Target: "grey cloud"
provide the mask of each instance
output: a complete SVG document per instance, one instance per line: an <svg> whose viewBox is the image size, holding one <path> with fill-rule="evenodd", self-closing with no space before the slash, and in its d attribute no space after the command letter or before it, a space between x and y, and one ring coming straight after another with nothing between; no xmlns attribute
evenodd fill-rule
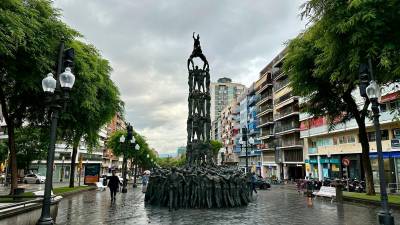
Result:
<svg viewBox="0 0 400 225"><path fill-rule="evenodd" d="M193 44L191 37L193 31L200 33L203 51L210 62L212 81L224 75L230 77L236 82L241 82L247 85L256 80L259 72L283 47L284 42L296 36L304 27L298 16L301 0L264 1L260 0L208 0L198 1L176 0L161 1L153 0L140 1L126 0L57 0L54 5L62 9L65 21L84 35L87 42L93 43L110 62L114 69L112 78L119 87L126 106L126 117L138 131L146 136L151 146L161 152L174 151L179 145L185 145L187 109L187 82L186 59L190 55Z"/></svg>

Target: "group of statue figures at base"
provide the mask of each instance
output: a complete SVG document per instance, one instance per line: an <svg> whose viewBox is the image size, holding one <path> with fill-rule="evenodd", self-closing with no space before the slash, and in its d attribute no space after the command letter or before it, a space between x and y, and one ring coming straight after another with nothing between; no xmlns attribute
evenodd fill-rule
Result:
<svg viewBox="0 0 400 225"><path fill-rule="evenodd" d="M144 201L148 204L169 207L169 210L181 208L218 208L235 207L247 205L252 200L251 181L251 174L245 175L242 171L225 167L207 166L198 167L189 167L165 169L159 168L154 170L150 177Z"/></svg>

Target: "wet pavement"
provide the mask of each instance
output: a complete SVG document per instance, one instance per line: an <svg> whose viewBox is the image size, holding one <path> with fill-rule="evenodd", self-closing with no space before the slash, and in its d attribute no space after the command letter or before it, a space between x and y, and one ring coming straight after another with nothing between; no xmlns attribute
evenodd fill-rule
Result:
<svg viewBox="0 0 400 225"><path fill-rule="evenodd" d="M87 192L66 198L60 203L57 220L57 225L73 225L110 224L114 225L127 224L153 224L172 225L187 224L194 225L203 224L228 225L259 224L279 224L302 225L306 224L343 225L372 225L376 224L376 213L379 209L379 207L370 206L352 203L337 204L323 199L319 199L312 201L312 206L306 198L298 194L295 190L281 186L273 186L271 190L260 190L255 201L246 207L223 209L182 209L170 212L165 208L146 206L143 202L144 194L140 193L141 188L136 188L133 192L131 187L126 194L118 193L115 203L111 203L108 190L103 192L95 191ZM396 223L400 225L400 210L393 211Z"/></svg>

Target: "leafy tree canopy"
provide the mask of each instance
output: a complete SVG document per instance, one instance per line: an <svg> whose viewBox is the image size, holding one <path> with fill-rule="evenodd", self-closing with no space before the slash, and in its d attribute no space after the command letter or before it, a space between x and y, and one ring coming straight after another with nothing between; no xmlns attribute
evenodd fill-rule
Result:
<svg viewBox="0 0 400 225"><path fill-rule="evenodd" d="M133 159L135 163L144 168L149 168L152 166L151 159L155 160L156 156L154 151L150 149L146 139L135 131L132 132L135 138L135 143L140 146L140 150L136 150L134 146L130 143L128 147L125 142L124 144L120 143L120 137L127 134L125 130L121 130L113 133L109 138L107 142L107 146L112 150L114 155L118 156L122 156L126 152L127 159ZM149 157L146 156L149 155Z"/></svg>

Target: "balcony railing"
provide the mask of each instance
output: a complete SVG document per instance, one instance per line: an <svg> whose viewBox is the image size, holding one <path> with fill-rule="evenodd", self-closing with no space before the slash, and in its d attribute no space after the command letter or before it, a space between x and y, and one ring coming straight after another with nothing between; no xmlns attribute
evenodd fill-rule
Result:
<svg viewBox="0 0 400 225"><path fill-rule="evenodd" d="M276 91L289 84L290 82L290 81L287 77L286 79L280 82L276 82L274 85L274 91Z"/></svg>
<svg viewBox="0 0 400 225"><path fill-rule="evenodd" d="M280 147L284 147L297 146L302 146L303 144L303 140L293 139L291 140L284 140L280 143Z"/></svg>
<svg viewBox="0 0 400 225"><path fill-rule="evenodd" d="M259 112L261 113L267 110L272 110L273 108L272 104L268 104L264 106L262 106L260 107L260 111Z"/></svg>
<svg viewBox="0 0 400 225"><path fill-rule="evenodd" d="M260 96L260 100L271 98L272 100L272 92L268 92L266 93L265 93Z"/></svg>
<svg viewBox="0 0 400 225"><path fill-rule="evenodd" d="M299 129L300 125L299 127L299 123L295 123L293 124L281 125L277 125L275 129L276 133L284 132L287 131L294 129Z"/></svg>
<svg viewBox="0 0 400 225"><path fill-rule="evenodd" d="M282 96L275 100L275 104L278 104L291 98L292 96L293 98L293 94L291 93L292 92L288 93Z"/></svg>
<svg viewBox="0 0 400 225"><path fill-rule="evenodd" d="M299 112L299 108L297 107L288 107L283 110L279 111L279 113L276 113L275 116L276 119L279 119L288 115L295 112Z"/></svg>

